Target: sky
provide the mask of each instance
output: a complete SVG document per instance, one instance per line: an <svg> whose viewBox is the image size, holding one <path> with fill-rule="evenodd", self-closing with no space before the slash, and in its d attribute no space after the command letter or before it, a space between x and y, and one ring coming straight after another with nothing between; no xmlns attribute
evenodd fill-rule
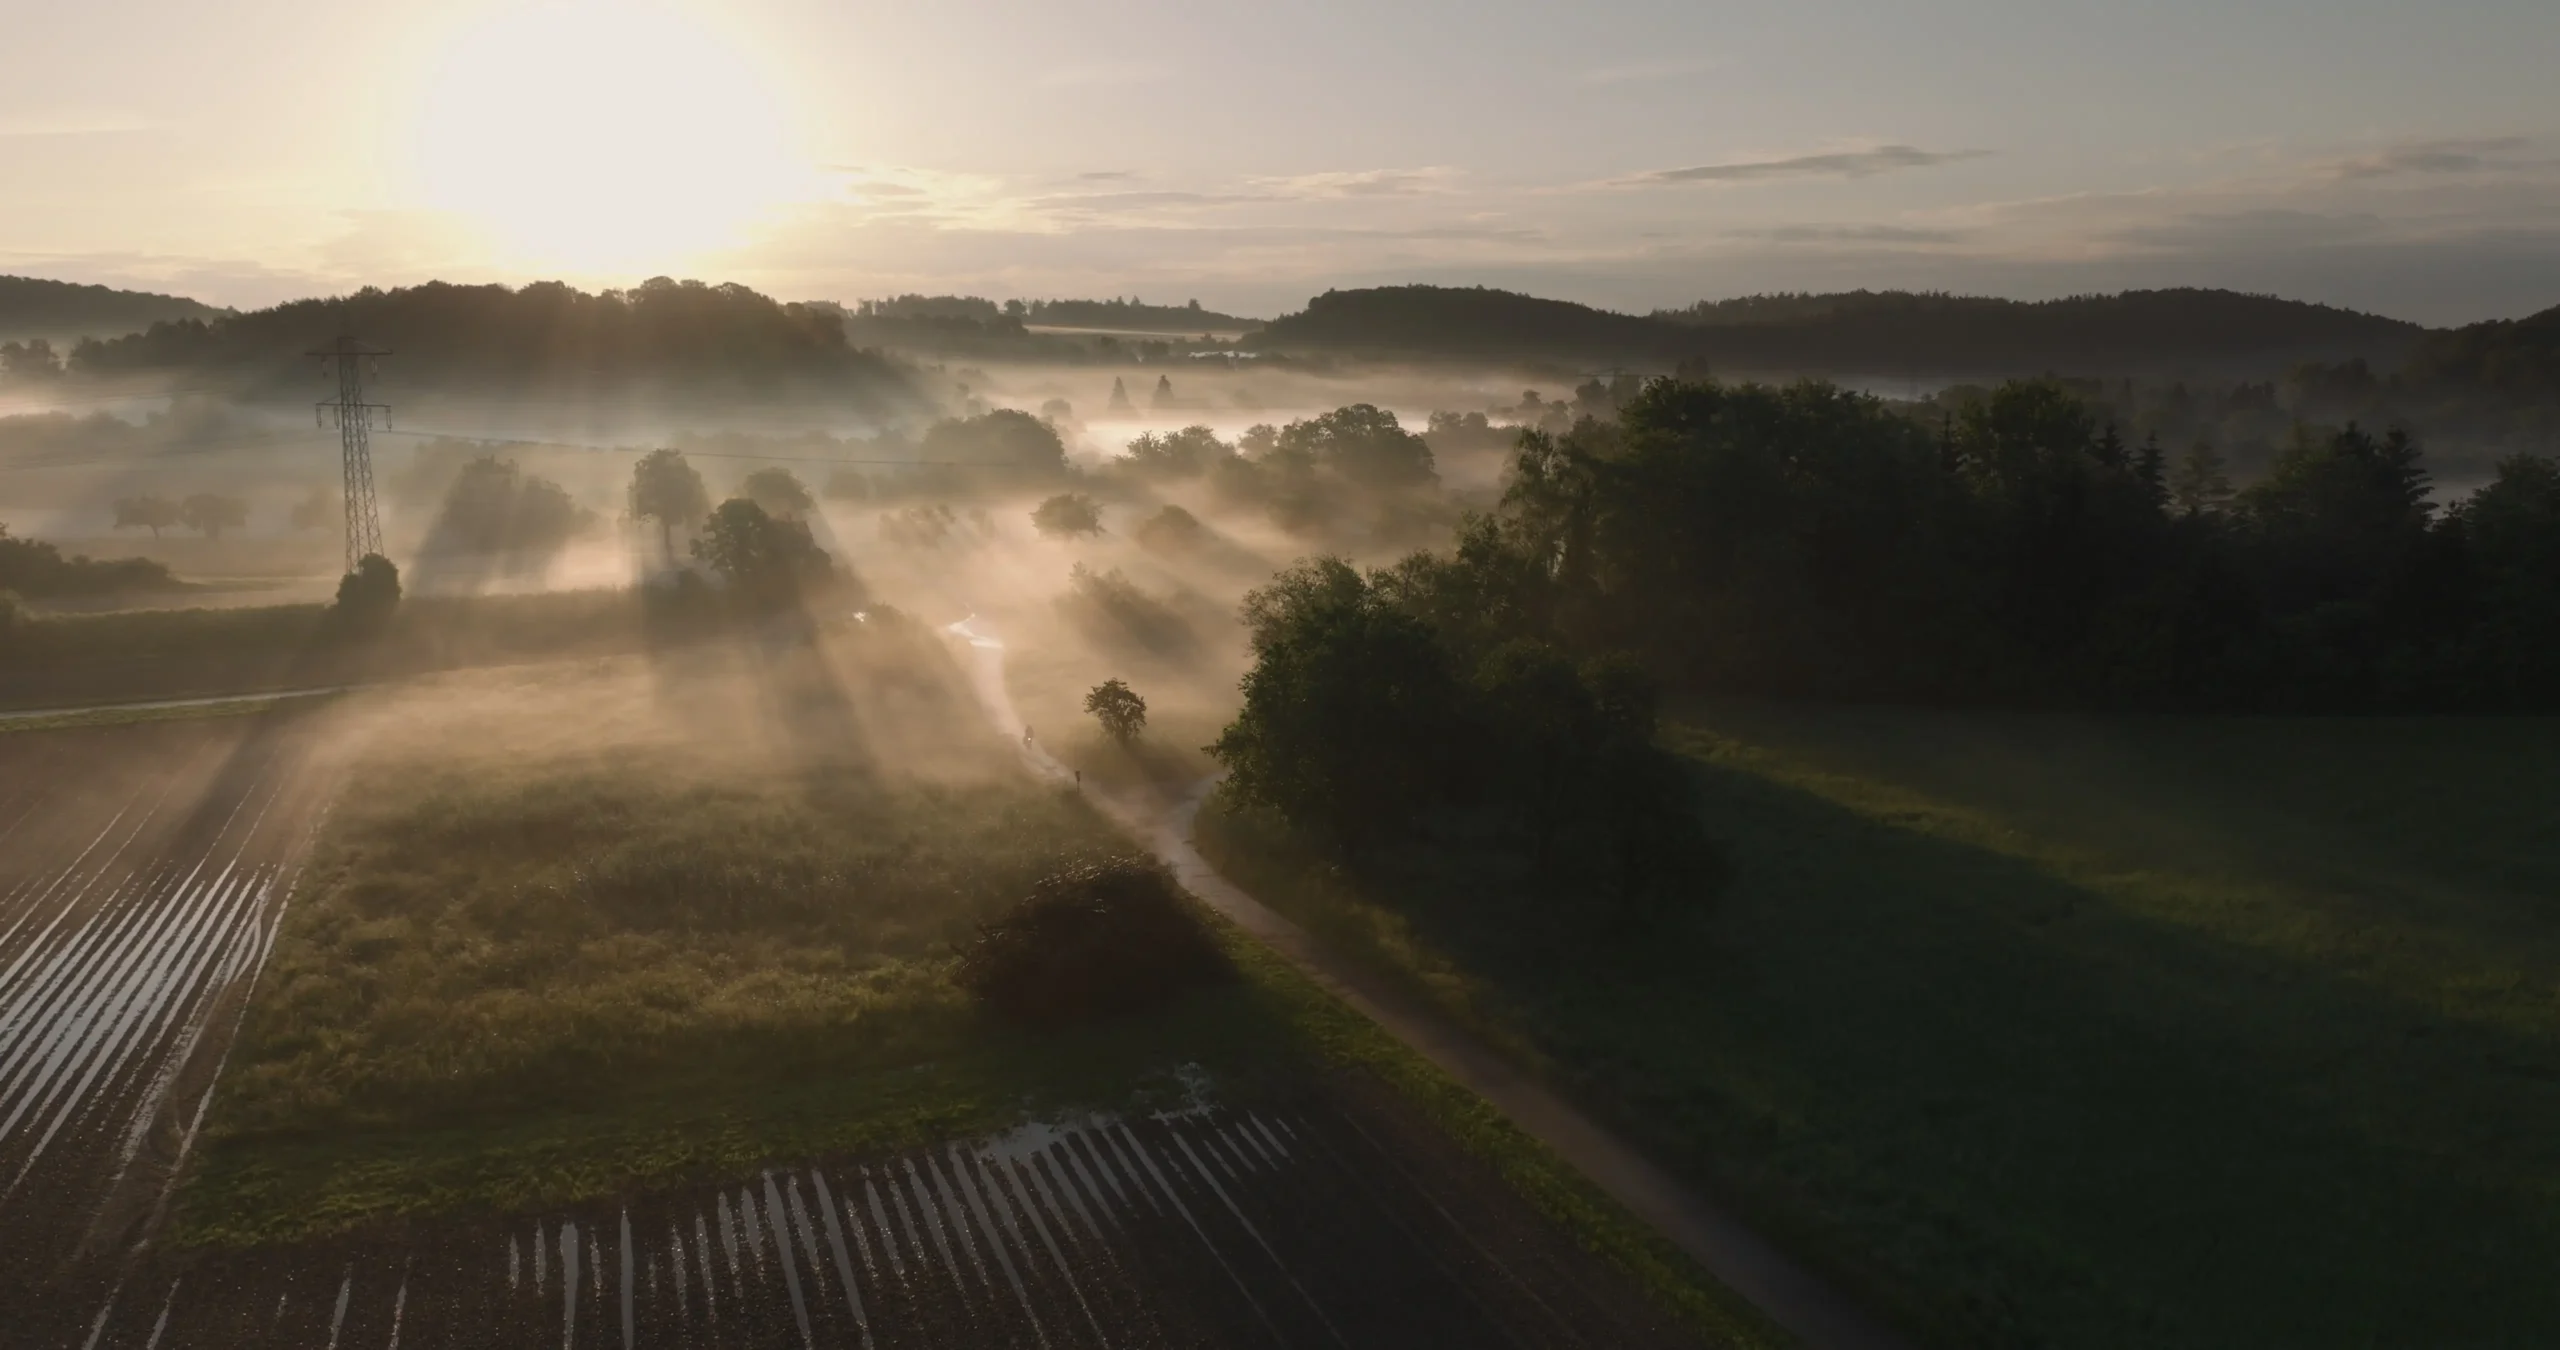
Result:
<svg viewBox="0 0 2560 1350"><path fill-rule="evenodd" d="M319 6L275 0L0 0L0 272L179 292L239 307L424 279L624 285L659 274L741 282L787 299L853 299L913 291L1010 297L1124 295L1271 316L1324 289L1414 281L1493 285L1636 311L1759 292L1889 286L2035 298L2137 287L2213 285L2339 304L2439 325L2518 316L2560 304L2560 8L2549 0L1937 1L1581 0L1001 3L996 0L447 0L427 6Z"/></svg>

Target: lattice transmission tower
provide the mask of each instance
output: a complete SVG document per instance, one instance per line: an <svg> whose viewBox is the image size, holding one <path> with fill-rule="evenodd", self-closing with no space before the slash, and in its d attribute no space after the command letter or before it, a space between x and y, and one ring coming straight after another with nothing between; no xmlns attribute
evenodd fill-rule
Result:
<svg viewBox="0 0 2560 1350"><path fill-rule="evenodd" d="M364 556L383 552L368 438L378 414L382 427L389 429L389 405L364 402L362 385L368 366L391 351L367 345L352 336L340 336L327 348L306 353L322 359L324 375L333 369L338 381L338 396L315 405L315 421L325 427L333 417L341 434L345 503L345 570L352 574Z"/></svg>

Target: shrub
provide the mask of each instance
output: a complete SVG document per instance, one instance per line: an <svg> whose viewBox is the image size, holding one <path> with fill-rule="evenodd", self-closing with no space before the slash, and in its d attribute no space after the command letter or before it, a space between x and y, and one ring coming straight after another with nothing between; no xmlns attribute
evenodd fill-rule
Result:
<svg viewBox="0 0 2560 1350"><path fill-rule="evenodd" d="M1078 867L1038 882L1031 895L985 925L962 951L956 979L971 994L1006 1019L1031 1024L1057 1023L1155 1009L1186 990L1232 978L1233 968L1170 874L1150 861L1121 859Z"/></svg>

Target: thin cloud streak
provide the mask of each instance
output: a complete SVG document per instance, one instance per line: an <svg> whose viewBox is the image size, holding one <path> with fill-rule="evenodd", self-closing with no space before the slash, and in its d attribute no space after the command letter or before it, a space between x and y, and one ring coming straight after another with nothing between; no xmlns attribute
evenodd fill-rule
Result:
<svg viewBox="0 0 2560 1350"><path fill-rule="evenodd" d="M1985 157L1993 152L1985 150L1932 151L1897 143L1865 150L1828 152L1771 159L1732 162L1653 171L1611 180L1613 186L1642 187L1742 183L1817 177L1863 178L1904 170L1932 167Z"/></svg>
<svg viewBox="0 0 2560 1350"><path fill-rule="evenodd" d="M2446 174L2474 172L2485 169L2513 169L2533 166L2499 158L2523 149L2528 143L2524 137L2505 137L2436 140L2405 143L2372 154L2333 161L2324 167L2331 178L2348 181L2365 180L2405 174Z"/></svg>

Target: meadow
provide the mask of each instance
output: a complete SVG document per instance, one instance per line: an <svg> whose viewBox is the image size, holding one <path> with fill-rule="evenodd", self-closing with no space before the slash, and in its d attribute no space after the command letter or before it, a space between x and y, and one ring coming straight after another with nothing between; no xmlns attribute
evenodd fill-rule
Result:
<svg viewBox="0 0 2560 1350"><path fill-rule="evenodd" d="M1474 1097L1203 909L1240 976L1155 1013L1059 1027L1013 1026L972 1002L953 979L958 945L1050 873L1129 849L1082 794L1033 781L967 697L935 633L890 617L805 647L702 646L681 653L454 674L337 701L336 798L288 910L173 1215L180 1244L235 1248L456 1216L499 1214L739 1175L762 1163L913 1148L1085 1110L1134 1110L1304 1092L1347 1074L1380 1086L1718 1345L1771 1344L1758 1317Z"/></svg>
<svg viewBox="0 0 2560 1350"><path fill-rule="evenodd" d="M1427 994L1554 1076L1931 1344L2141 1346L2515 1345L2560 1337L2560 1208L2560 940L2549 911L2560 877L2560 723L2549 720L2102 718L1719 703L1689 708L1664 733L1690 760L1709 823L1732 857L1733 884L1713 906L1640 934L1599 929L1484 860L1417 848L1355 873L1329 866L1259 820L1211 811L1201 843L1239 883Z"/></svg>

